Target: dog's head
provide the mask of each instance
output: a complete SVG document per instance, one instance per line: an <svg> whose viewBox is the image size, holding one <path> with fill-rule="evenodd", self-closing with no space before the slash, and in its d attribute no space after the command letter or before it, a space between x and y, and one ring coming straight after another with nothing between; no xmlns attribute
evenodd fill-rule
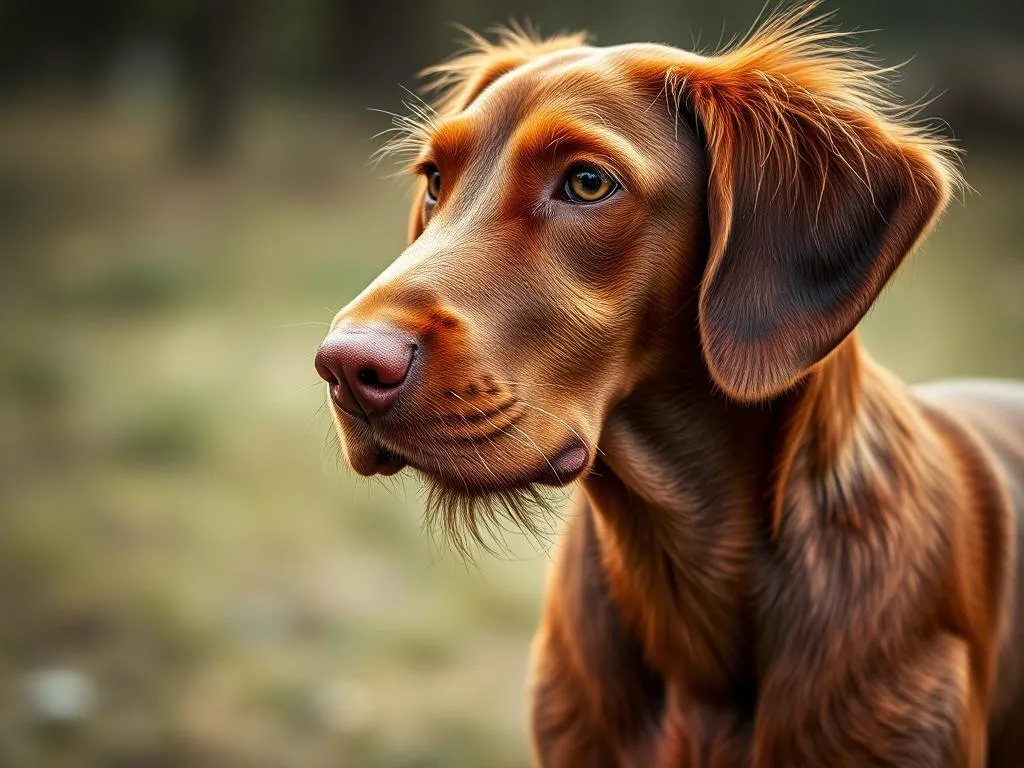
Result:
<svg viewBox="0 0 1024 768"><path fill-rule="evenodd" d="M945 203L954 175L947 146L901 118L889 105L877 73L850 52L843 40L799 14L771 22L745 42L724 53L707 57L653 44L590 48L576 35L542 41L510 33L434 69L443 89L438 107L413 124L404 141L419 179L406 251L337 316L317 356L317 369L328 382L348 461L361 474L389 474L408 464L422 471L463 512L472 510L471 500L577 479L593 465L605 418L641 381L670 370L699 367L725 396L744 403L771 399L791 387L848 335Z"/></svg>

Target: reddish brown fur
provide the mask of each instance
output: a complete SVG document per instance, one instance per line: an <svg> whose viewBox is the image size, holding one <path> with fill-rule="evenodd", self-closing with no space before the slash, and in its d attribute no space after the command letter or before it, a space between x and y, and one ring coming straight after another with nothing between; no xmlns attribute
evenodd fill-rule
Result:
<svg viewBox="0 0 1024 768"><path fill-rule="evenodd" d="M1024 762L1024 697L1019 544L1024 496L1024 390L1007 384L972 383L909 389L867 357L851 331L940 212L958 180L948 146L893 109L875 71L802 11L774 20L727 53L704 57L653 44L590 49L579 35L540 41L513 32L436 68L443 90L436 113L425 110L398 145L411 152L414 170L441 172L443 193L430 205L420 184L406 252L336 318L335 325L389 322L423 341L414 389L391 413L367 424L336 412L349 462L365 475L411 463L438 491L431 509L462 546L506 510L522 525L534 524L524 497L536 484L582 481L553 571L534 651L532 729L537 763L555 766L1012 766ZM621 192L596 205L576 207L557 198L566 167L583 160L605 168L623 184ZM577 468L566 457L583 448L587 461Z"/></svg>

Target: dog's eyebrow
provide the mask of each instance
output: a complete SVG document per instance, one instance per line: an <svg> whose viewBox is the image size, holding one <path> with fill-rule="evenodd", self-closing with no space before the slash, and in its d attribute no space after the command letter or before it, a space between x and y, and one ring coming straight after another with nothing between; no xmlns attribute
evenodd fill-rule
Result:
<svg viewBox="0 0 1024 768"><path fill-rule="evenodd" d="M413 170L420 170L420 166L430 158L433 162L451 169L455 166L461 164L472 150L474 139L474 132L470 121L466 116L458 115L438 121L424 138L417 158L413 164Z"/></svg>
<svg viewBox="0 0 1024 768"><path fill-rule="evenodd" d="M564 155L578 154L591 157L603 165L628 187L642 194L654 194L650 180L655 178L655 171L641 151L624 136L608 127L597 112L586 112L575 114L569 111L548 110L528 116L516 129L509 143L513 150L513 163L518 167L529 168L536 158L553 153Z"/></svg>

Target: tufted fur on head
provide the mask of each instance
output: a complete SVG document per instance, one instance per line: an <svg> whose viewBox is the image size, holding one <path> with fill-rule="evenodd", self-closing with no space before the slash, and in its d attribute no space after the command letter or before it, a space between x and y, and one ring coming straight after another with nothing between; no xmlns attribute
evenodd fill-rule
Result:
<svg viewBox="0 0 1024 768"><path fill-rule="evenodd" d="M956 149L930 125L916 120L916 108L899 105L888 85L895 68L877 68L846 33L828 28L829 15L814 16L815 2L768 19L745 38L711 55L696 55L661 47L640 56L627 70L650 83L657 82L669 109L691 115L703 137L709 166L708 207L711 242L699 299L703 353L712 378L727 395L741 401L764 401L790 388L851 332L896 270L945 206L952 190L962 185ZM571 33L543 39L525 27L499 29L494 42L472 32L467 50L423 72L436 105L413 104L415 114L396 125L400 135L383 150L417 157L439 120L460 113L502 76L546 54L578 49L586 43L585 33Z"/></svg>
<svg viewBox="0 0 1024 768"><path fill-rule="evenodd" d="M473 30L464 29L469 42L464 50L444 62L424 69L420 75L428 80L425 91L436 98L435 111L442 115L454 114L464 109L490 84L503 75L542 55L585 46L589 36L584 32L566 33L542 39L530 26L512 23L507 27L499 27L494 30L496 38L493 42Z"/></svg>

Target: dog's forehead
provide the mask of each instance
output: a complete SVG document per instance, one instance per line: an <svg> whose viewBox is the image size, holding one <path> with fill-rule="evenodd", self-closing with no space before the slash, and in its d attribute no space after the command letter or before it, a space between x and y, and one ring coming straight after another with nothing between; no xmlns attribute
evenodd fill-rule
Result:
<svg viewBox="0 0 1024 768"><path fill-rule="evenodd" d="M567 109L600 107L629 114L632 99L642 97L653 87L660 88L662 77L670 64L696 55L663 45L642 43L603 47L584 46L556 51L538 56L502 75L487 87L463 112L467 115L479 114L492 118L498 115L522 117L529 112L548 105L556 105Z"/></svg>
<svg viewBox="0 0 1024 768"><path fill-rule="evenodd" d="M435 161L456 159L478 183L501 183L502 177L492 170L563 144L588 147L602 156L620 175L630 179L635 187L653 198L696 167L685 159L699 151L695 136L678 128L678 106L667 103L666 79L673 66L697 55L656 44L630 44L605 48L581 46L540 55L501 75L482 89L466 108L439 121L420 155ZM656 172L670 165L676 166L668 176ZM654 108L659 99L666 102L666 108Z"/></svg>

